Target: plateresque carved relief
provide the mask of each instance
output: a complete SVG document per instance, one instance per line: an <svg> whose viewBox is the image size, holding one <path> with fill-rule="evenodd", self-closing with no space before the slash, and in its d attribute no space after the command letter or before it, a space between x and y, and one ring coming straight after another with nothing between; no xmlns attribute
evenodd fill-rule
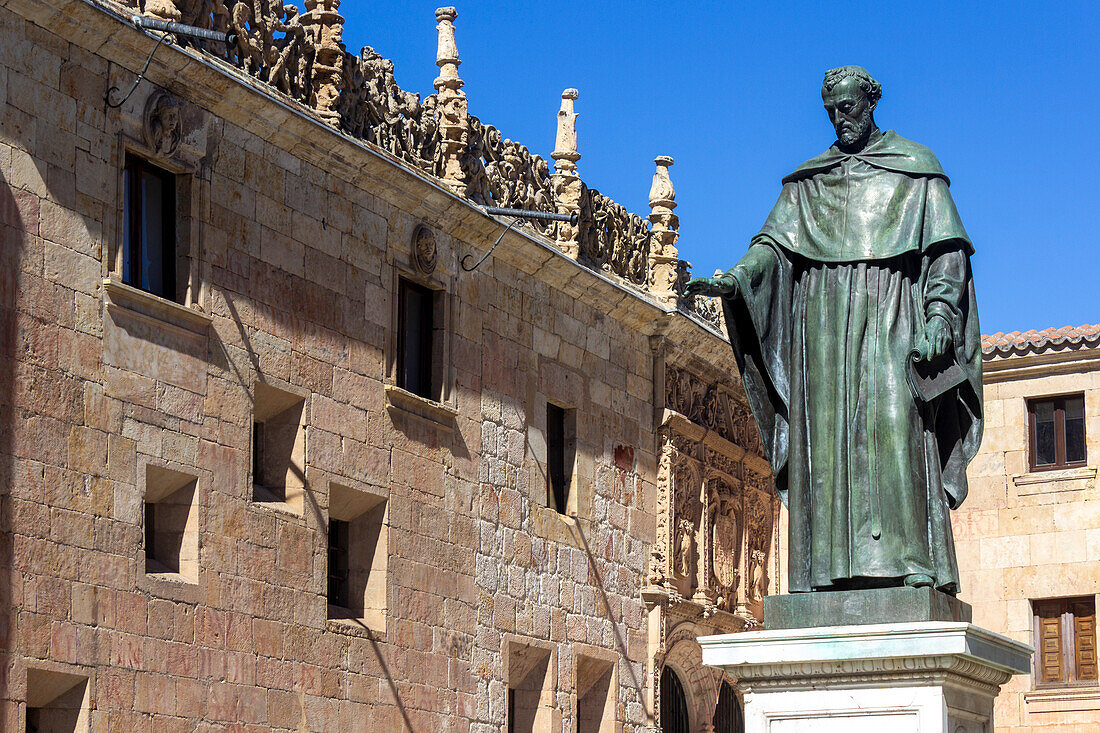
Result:
<svg viewBox="0 0 1100 733"><path fill-rule="evenodd" d="M761 472L764 463L749 409L722 385L708 384L687 370L671 366L666 369L666 406L683 417L671 418L659 429L658 497L657 538L650 560L649 584L664 587L673 601L699 604L705 617L717 611L729 612L750 626L760 623L760 601L768 592L778 506L769 475Z"/></svg>

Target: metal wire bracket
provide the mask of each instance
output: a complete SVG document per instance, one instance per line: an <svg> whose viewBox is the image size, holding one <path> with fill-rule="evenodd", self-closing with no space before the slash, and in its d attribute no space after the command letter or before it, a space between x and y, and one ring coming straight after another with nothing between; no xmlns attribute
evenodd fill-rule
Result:
<svg viewBox="0 0 1100 733"><path fill-rule="evenodd" d="M472 272L485 262L502 240L505 235L517 225L525 223L529 220L555 221L568 222L574 225L578 223L579 218L577 213L565 214L498 207L483 206L482 209L488 214L510 216L515 217L501 233L490 249L473 266L467 266L467 260L472 260L474 255L468 254L463 257L460 264L463 271Z"/></svg>
<svg viewBox="0 0 1100 733"><path fill-rule="evenodd" d="M180 35L221 42L228 46L236 43L237 35L231 32L221 32L139 15L135 15L130 18L134 25L140 28L161 31L165 35L161 35L129 91L117 102L111 102L112 95L120 92L118 87L112 86L108 89L104 100L107 107L112 109L120 107L130 98L144 77L158 49L163 45L173 45L175 41L175 35Z"/></svg>

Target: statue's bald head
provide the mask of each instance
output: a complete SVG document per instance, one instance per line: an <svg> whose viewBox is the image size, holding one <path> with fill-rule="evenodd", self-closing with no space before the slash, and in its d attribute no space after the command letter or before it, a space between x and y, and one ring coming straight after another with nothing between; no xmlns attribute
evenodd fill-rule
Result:
<svg viewBox="0 0 1100 733"><path fill-rule="evenodd" d="M860 66L854 65L848 65L828 70L825 75L822 86L823 93L831 90L846 78L854 78L872 104L877 104L882 95L881 85L870 74L867 70Z"/></svg>

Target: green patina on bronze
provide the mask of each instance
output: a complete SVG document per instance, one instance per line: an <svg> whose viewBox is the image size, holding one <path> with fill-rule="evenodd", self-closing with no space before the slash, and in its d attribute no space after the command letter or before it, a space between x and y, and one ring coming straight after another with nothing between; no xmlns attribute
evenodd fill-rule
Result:
<svg viewBox="0 0 1100 733"><path fill-rule="evenodd" d="M765 597L763 605L764 625L767 630L793 629L818 627L937 621L950 622L972 622L972 607L950 595L931 588L890 587L836 592L801 593Z"/></svg>
<svg viewBox="0 0 1100 733"><path fill-rule="evenodd" d="M691 280L686 294L722 295L729 335L780 496L789 508L789 588L793 592L926 584L950 593L958 592L958 572L948 512L966 498L965 469L981 442L981 340L969 260L973 249L948 190L949 181L931 151L892 132L879 132L872 115L882 90L863 68L843 67L827 73L822 96L839 139L831 148L785 177L778 202L740 262L721 277ZM916 368L957 374L946 390L927 402L914 394L909 359L915 353Z"/></svg>

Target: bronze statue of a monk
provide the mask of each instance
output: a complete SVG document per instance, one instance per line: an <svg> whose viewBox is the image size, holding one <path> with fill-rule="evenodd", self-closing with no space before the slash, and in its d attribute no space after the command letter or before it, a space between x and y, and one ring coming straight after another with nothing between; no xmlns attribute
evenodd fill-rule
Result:
<svg viewBox="0 0 1100 733"><path fill-rule="evenodd" d="M730 339L780 496L789 509L789 588L793 592L907 585L931 586L952 594L958 592L958 573L948 510L961 504L967 493L965 469L979 447L982 431L980 334L969 258L973 250L948 189L949 181L931 150L877 127L873 115L882 87L862 67L846 66L827 72L822 89L823 103L837 134L836 144L787 175L777 203L740 262L722 276L690 280L685 294L722 296Z"/></svg>

